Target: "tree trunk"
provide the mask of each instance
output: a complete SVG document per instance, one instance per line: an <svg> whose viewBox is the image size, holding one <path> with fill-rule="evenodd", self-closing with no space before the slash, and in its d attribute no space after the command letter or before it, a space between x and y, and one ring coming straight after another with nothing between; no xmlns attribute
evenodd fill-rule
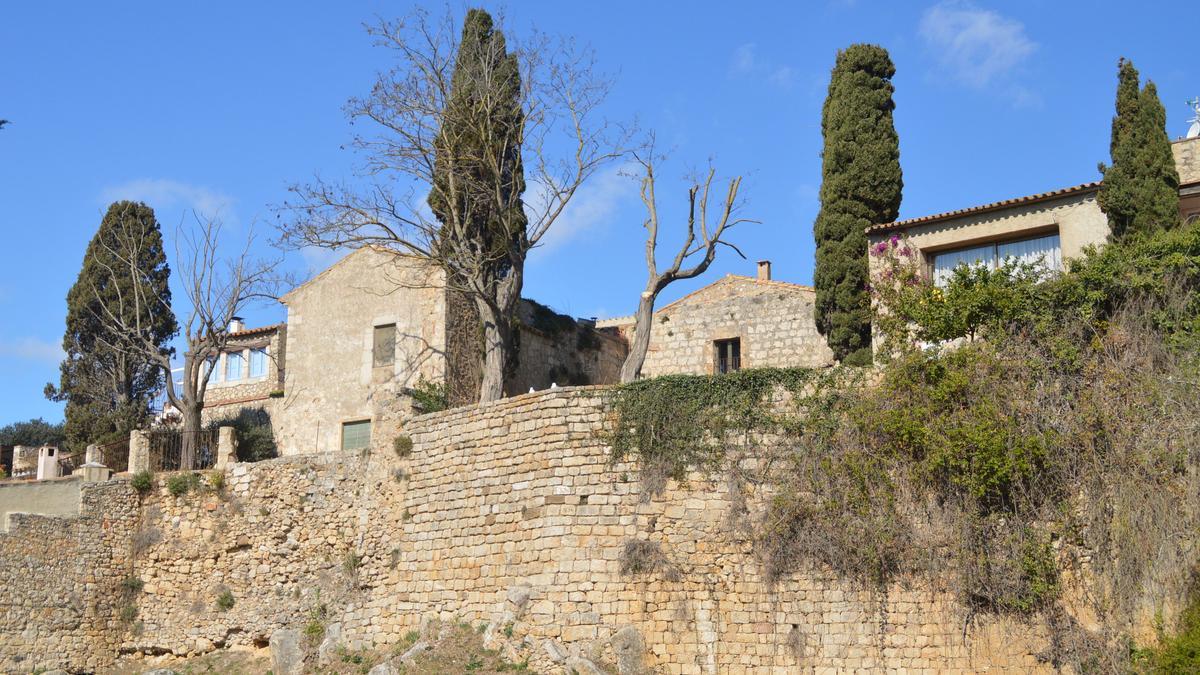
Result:
<svg viewBox="0 0 1200 675"><path fill-rule="evenodd" d="M183 422L181 435L180 458L180 470L192 470L195 465L199 435L201 428L201 406L188 400L181 411Z"/></svg>
<svg viewBox="0 0 1200 675"><path fill-rule="evenodd" d="M504 378L511 349L511 328L508 317L502 315L491 305L481 300L477 304L483 326L484 358L479 398L480 404L501 399L504 392Z"/></svg>
<svg viewBox="0 0 1200 675"><path fill-rule="evenodd" d="M621 383L628 383L637 379L640 375L648 349L653 322L653 312L656 295L657 294L647 291L641 295L635 321L635 330L634 339L627 357L621 369Z"/></svg>

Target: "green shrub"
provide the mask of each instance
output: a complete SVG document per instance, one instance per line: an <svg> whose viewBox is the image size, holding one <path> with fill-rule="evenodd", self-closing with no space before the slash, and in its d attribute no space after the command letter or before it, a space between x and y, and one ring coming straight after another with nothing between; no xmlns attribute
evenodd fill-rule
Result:
<svg viewBox="0 0 1200 675"><path fill-rule="evenodd" d="M435 382L426 380L422 375L416 384L411 387L408 392L412 398L414 408L422 413L437 412L448 409L448 401L446 387L444 382Z"/></svg>
<svg viewBox="0 0 1200 675"><path fill-rule="evenodd" d="M121 623L130 624L138 617L138 608L132 604L126 604L121 607L118 613L118 618Z"/></svg>
<svg viewBox="0 0 1200 675"><path fill-rule="evenodd" d="M400 458L406 458L411 455L413 448L413 442L410 436L404 435L400 435L395 438L393 444L396 455Z"/></svg>
<svg viewBox="0 0 1200 675"><path fill-rule="evenodd" d="M151 472L147 471L143 471L133 474L130 480L130 485L138 492L144 494L148 492L153 486L153 476Z"/></svg>
<svg viewBox="0 0 1200 675"><path fill-rule="evenodd" d="M216 607L221 611L227 611L235 605L235 599L231 592L227 589L220 592L217 596L215 602Z"/></svg>
<svg viewBox="0 0 1200 675"><path fill-rule="evenodd" d="M215 491L220 492L224 490L225 486L225 475L223 471L213 471L208 474L208 482L210 487Z"/></svg>
<svg viewBox="0 0 1200 675"><path fill-rule="evenodd" d="M199 487L201 480L199 474L192 472L176 473L167 479L167 490L172 496L179 497Z"/></svg>
<svg viewBox="0 0 1200 675"><path fill-rule="evenodd" d="M122 589L129 595L135 595L141 592L144 586L144 582L140 578L131 576L123 580L121 584Z"/></svg>
<svg viewBox="0 0 1200 675"><path fill-rule="evenodd" d="M270 413L260 408L242 408L236 417L213 422L210 427L230 426L235 429L238 441L236 453L238 462L255 462L277 457L278 453Z"/></svg>

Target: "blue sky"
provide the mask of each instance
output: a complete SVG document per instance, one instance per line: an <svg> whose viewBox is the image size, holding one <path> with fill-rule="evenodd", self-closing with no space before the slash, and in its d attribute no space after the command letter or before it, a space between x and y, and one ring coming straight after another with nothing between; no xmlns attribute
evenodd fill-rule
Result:
<svg viewBox="0 0 1200 675"><path fill-rule="evenodd" d="M1172 138L1184 133L1189 112L1183 101L1200 93L1190 3L1041 2L656 2L611 0L604 2L523 1L503 6L508 30L572 35L594 48L599 66L616 78L606 112L614 120L636 119L670 148L672 161L660 168L659 196L667 216L678 216L686 196L685 174L712 158L722 175L744 175L745 215L763 221L732 234L749 259L724 254L703 279L669 288L662 303L729 272L752 274L754 259L770 258L777 279L809 284L812 274L812 222L818 208L821 103L837 49L857 41L885 45L896 64L896 118L905 184L901 216L910 217L1094 180L1107 152L1117 58L1124 55L1159 86ZM0 424L36 416L61 419L61 406L42 399L43 384L56 380L66 294L109 200L141 198L155 208L169 240L189 209L221 214L235 237L256 223L264 241L272 236L273 206L285 200L287 185L320 173L326 177L350 176L355 164L342 105L349 97L367 92L376 72L389 66L389 53L371 46L362 22L406 14L411 2L81 3L7 3L0 27L0 118L11 119L0 140ZM643 283L641 211L635 184L612 169L595 177L530 264L525 294L578 317L631 314ZM247 314L252 325L282 320L282 308L264 305ZM304 275L327 258L290 253L286 264Z"/></svg>

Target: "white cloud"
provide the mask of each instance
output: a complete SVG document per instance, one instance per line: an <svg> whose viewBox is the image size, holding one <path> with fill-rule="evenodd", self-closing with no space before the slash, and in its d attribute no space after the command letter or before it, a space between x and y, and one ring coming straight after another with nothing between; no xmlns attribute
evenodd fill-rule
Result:
<svg viewBox="0 0 1200 675"><path fill-rule="evenodd" d="M64 359L64 353L59 342L52 342L30 337L13 340L6 340L0 341L0 358L7 358L26 361L31 361L57 365Z"/></svg>
<svg viewBox="0 0 1200 675"><path fill-rule="evenodd" d="M227 223L237 223L234 211L234 199L225 193L205 187L168 179L142 178L106 188L101 193L101 200L106 203L124 199L145 202L157 211L178 209L194 211L198 214L210 218L219 217Z"/></svg>
<svg viewBox="0 0 1200 675"><path fill-rule="evenodd" d="M731 69L737 73L748 73L754 70L756 64L755 51L756 45L753 43L747 43L739 46L735 49Z"/></svg>
<svg viewBox="0 0 1200 675"><path fill-rule="evenodd" d="M315 246L307 246L298 250L304 262L308 275L312 276L321 272L328 268L347 254L347 250L338 250Z"/></svg>
<svg viewBox="0 0 1200 675"><path fill-rule="evenodd" d="M542 238L540 246L535 250L534 255L544 254L569 242L599 227L609 220L623 202L637 195L637 182L625 173L631 168L624 166L616 166L595 175L578 190L562 213ZM538 205L544 203L545 195L534 185L531 194L527 195L531 212L536 211Z"/></svg>
<svg viewBox="0 0 1200 675"><path fill-rule="evenodd" d="M991 10L982 9L965 0L945 0L925 10L918 31L928 47L935 52L942 66L953 78L970 87L981 89L1004 79L1037 49L1037 45L1027 36L1023 24Z"/></svg>
<svg viewBox="0 0 1200 675"><path fill-rule="evenodd" d="M790 88L796 78L797 72L790 66L774 64L769 60L758 57L755 43L746 43L737 47L734 51L730 67L730 75L761 78L769 83L782 88Z"/></svg>

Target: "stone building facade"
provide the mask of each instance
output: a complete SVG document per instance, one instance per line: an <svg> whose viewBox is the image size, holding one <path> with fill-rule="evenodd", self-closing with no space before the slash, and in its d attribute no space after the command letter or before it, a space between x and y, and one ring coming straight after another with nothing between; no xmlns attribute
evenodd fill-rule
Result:
<svg viewBox="0 0 1200 675"><path fill-rule="evenodd" d="M816 329L814 315L815 292L812 287L772 280L769 261L761 261L757 277L729 275L655 311L650 343L641 374L646 377L674 374L714 374L742 368L775 367L821 367L833 364L833 353ZM597 327L616 331L628 340L633 340L634 316L598 321Z"/></svg>
<svg viewBox="0 0 1200 675"><path fill-rule="evenodd" d="M469 362L473 345L478 345L478 323L453 321L453 309L440 270L381 248L362 247L280 299L287 307L287 323L246 333L277 336L270 343L282 357L271 364L282 379L264 395L271 397L263 406L271 419L280 453L286 455L349 449L389 447L406 419L414 415L412 389L447 383L449 353ZM619 337L597 331L594 326L554 312L534 302L523 300L517 311L519 330L517 359L504 387L508 395L565 384L600 384L616 382L627 347ZM218 399L207 402L225 412L246 402L219 398L225 389L217 388Z"/></svg>
<svg viewBox="0 0 1200 675"><path fill-rule="evenodd" d="M276 440L282 455L365 447L390 441L403 418L411 415L411 403L404 391L423 381L438 382L444 378L444 327L445 301L438 272L384 250L364 246L281 298L287 309L286 373L282 397L275 406Z"/></svg>
<svg viewBox="0 0 1200 675"><path fill-rule="evenodd" d="M866 230L872 247L896 235L903 236L916 251L926 272L937 281L958 263L980 260L994 265L1007 256L1042 260L1054 270L1064 269L1065 261L1081 256L1086 247L1106 243L1109 233L1107 219L1096 200L1101 182L1095 181L1067 188L941 213L872 226ZM1171 145L1180 179L1180 216L1185 219L1200 216L1200 138L1177 140Z"/></svg>

